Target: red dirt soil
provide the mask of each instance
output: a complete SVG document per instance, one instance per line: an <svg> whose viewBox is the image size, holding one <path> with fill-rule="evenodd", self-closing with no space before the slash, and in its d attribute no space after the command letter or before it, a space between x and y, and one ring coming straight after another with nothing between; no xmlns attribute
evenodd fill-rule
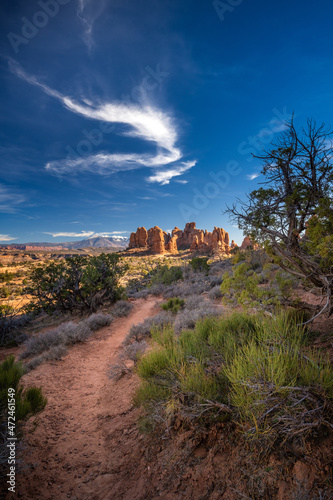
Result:
<svg viewBox="0 0 333 500"><path fill-rule="evenodd" d="M24 468L17 478L18 497L28 500L75 498L82 500L87 499L131 499L142 498L142 485L143 477L138 481L134 469L140 460L141 454L136 423L138 416L138 410L133 408L132 398L139 381L136 376L128 375L118 382L109 379L107 372L110 366L116 362L121 345L131 326L158 312L156 298L135 301L133 313L127 318L118 318L111 325L100 330L87 342L72 347L66 357L60 361L46 363L25 375L22 380L25 386L41 386L48 402L43 412L29 419L24 428L23 457Z"/></svg>
<svg viewBox="0 0 333 500"><path fill-rule="evenodd" d="M242 498L275 499L310 498L307 493L323 486L330 476L332 436L327 436L307 446L308 455L304 457L304 450L285 450L283 457L275 453L259 463L250 447L239 440L230 426L222 424L218 428L213 425L205 431L178 429L167 435L144 435L139 433L137 424L141 411L133 406L132 399L139 382L136 374L128 373L117 381L107 376L110 365L117 364L122 342L132 326L159 312L159 300L151 297L134 301L134 308L129 317L116 319L111 325L100 330L86 342L72 346L64 360L44 363L23 377L24 386L40 386L48 399L45 409L39 414L29 419L23 430L22 466L17 478L17 497L26 500L66 499L77 500L188 500L238 500ZM299 484L301 488L298 498L292 495ZM7 494L7 499L13 499L13 494Z"/></svg>

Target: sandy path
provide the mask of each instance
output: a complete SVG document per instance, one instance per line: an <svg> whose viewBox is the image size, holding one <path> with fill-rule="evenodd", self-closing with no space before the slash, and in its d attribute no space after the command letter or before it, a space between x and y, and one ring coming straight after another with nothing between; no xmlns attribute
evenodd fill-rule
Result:
<svg viewBox="0 0 333 500"><path fill-rule="evenodd" d="M121 344L132 325L140 322L157 312L157 303L155 297L147 300L135 300L133 311L129 317L116 319L110 326L98 331L88 342L74 346L63 360L44 364L24 376L24 384L41 386L48 399L48 404L42 413L30 419L24 428L23 455L25 466L17 479L18 497L25 500L54 499L110 499L114 500L125 499L131 500L145 498L143 484L144 478L136 478L135 469L145 452L140 447L141 438L135 426L139 411L131 406L133 393L138 384L137 376L127 375L117 382L108 378L107 373L109 366L116 362Z"/></svg>

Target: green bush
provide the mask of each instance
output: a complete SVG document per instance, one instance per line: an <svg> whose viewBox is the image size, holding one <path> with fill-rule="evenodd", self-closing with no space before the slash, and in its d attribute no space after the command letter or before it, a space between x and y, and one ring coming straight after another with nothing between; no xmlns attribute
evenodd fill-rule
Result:
<svg viewBox="0 0 333 500"><path fill-rule="evenodd" d="M208 258L200 257L193 257L189 262L189 263L191 266L193 271L198 272L205 272L207 275L210 267L208 263Z"/></svg>
<svg viewBox="0 0 333 500"><path fill-rule="evenodd" d="M22 388L19 384L20 380L24 373L24 369L21 363L16 363L14 355L9 355L0 365L0 407L2 415L2 418L5 418L7 407L8 389L13 389L15 393L15 412L16 422L25 418L30 414L36 413L44 408L47 401L42 394L41 389L34 387L24 390Z"/></svg>
<svg viewBox="0 0 333 500"><path fill-rule="evenodd" d="M16 276L16 275L17 274L6 271L4 273L0 273L0 283L8 283L13 280Z"/></svg>
<svg viewBox="0 0 333 500"><path fill-rule="evenodd" d="M172 298L170 298L167 302L162 304L161 307L162 309L166 311L170 311L174 314L176 314L184 307L185 301L176 297Z"/></svg>
<svg viewBox="0 0 333 500"><path fill-rule="evenodd" d="M161 284L165 285L169 285L174 282L179 280L183 280L183 273L181 267L175 266L168 267L168 265L163 265L161 266L157 266L151 273L151 285Z"/></svg>
<svg viewBox="0 0 333 500"><path fill-rule="evenodd" d="M3 286L0 290L0 297L2 298L6 298L10 297L10 296L12 293L11 289L7 286Z"/></svg>
<svg viewBox="0 0 333 500"><path fill-rule="evenodd" d="M247 435L265 442L268 450L275 443L315 434L322 427L329 426L330 401L333 397L333 370L327 360L304 346L305 342L304 328L297 325L294 314L280 312L274 316L254 315L235 313L226 318L207 318L197 322L194 331L185 331L176 337L171 326L152 331L153 347L139 360L138 373L143 382L136 396L136 402L144 406L152 419L172 423L176 419L188 424L203 423L208 425L217 420L234 419Z"/></svg>
<svg viewBox="0 0 333 500"><path fill-rule="evenodd" d="M272 270L271 265L266 265L262 268L260 263L253 261L251 264L244 262L234 265L231 272L228 272L223 275L223 280L221 286L222 299L224 303L239 304L245 308L273 309L274 307L291 302L291 293L295 283L295 278L284 272L276 272ZM255 272L259 270L262 272Z"/></svg>
<svg viewBox="0 0 333 500"><path fill-rule="evenodd" d="M77 310L95 312L105 299L114 302L121 298L123 291L119 283L120 278L127 270L126 266L121 264L119 255L113 254L102 254L96 257L86 256L74 256L66 259L62 262L43 265L36 267L31 273L29 285L24 291L33 297L31 308L45 311L49 313L59 310L64 312Z"/></svg>
<svg viewBox="0 0 333 500"><path fill-rule="evenodd" d="M16 438L20 438L21 434L20 424L22 420L42 410L45 406L47 402L46 398L44 397L40 388L32 387L25 390L20 386L20 380L24 373L21 363L16 363L14 355L9 355L0 365L0 479L5 478L8 471L8 442L7 438L9 433L13 432ZM15 405L13 404L14 399Z"/></svg>
<svg viewBox="0 0 333 500"><path fill-rule="evenodd" d="M29 316L22 314L22 311L11 306L12 305L0 305L0 346L14 346L19 344L26 340L27 336L22 332L22 328L29 322Z"/></svg>

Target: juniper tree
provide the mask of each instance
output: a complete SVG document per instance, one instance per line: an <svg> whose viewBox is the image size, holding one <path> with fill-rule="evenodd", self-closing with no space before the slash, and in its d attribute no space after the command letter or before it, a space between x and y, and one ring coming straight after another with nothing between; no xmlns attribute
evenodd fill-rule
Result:
<svg viewBox="0 0 333 500"><path fill-rule="evenodd" d="M293 119L286 123L286 128L271 146L255 157L262 162L262 173L264 180L261 187L251 192L245 201L239 201L227 210L233 220L237 222L240 228L255 241L262 243L275 262L288 272L303 279L322 290L326 298L325 305L321 312L327 309L331 315L333 311L332 295L333 279L333 206L332 187L333 175L331 129L324 124L318 126L312 118L307 121L307 126L297 132Z"/></svg>

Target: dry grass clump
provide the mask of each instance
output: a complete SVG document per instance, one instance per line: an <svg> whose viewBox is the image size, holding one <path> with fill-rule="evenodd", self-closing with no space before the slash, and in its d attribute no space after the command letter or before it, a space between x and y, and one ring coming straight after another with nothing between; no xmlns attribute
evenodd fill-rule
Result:
<svg viewBox="0 0 333 500"><path fill-rule="evenodd" d="M85 325L93 331L95 331L105 326L109 326L112 323L113 319L111 315L104 314L100 313L96 313L91 315L81 322L82 323L84 322Z"/></svg>
<svg viewBox="0 0 333 500"><path fill-rule="evenodd" d="M175 333L179 334L183 330L193 329L198 321L206 317L216 317L221 315L221 310L215 307L212 302L203 299L202 297L193 296L186 300L185 305L185 309L180 311L177 316L174 323L174 327Z"/></svg>
<svg viewBox="0 0 333 500"><path fill-rule="evenodd" d="M217 299L222 298L222 294L221 289L219 285L216 285L218 286L214 286L209 292L208 295L211 300L213 300Z"/></svg>
<svg viewBox="0 0 333 500"><path fill-rule="evenodd" d="M120 359L128 359L132 361L136 362L148 348L148 344L145 340L139 341L141 342L136 341L126 346L125 346L120 355Z"/></svg>
<svg viewBox="0 0 333 500"><path fill-rule="evenodd" d="M305 340L304 330L290 315L282 313L269 317L262 315L251 316L246 314L235 313L227 318L207 318L196 322L194 330L185 330L178 335L171 325L152 331L152 338L155 343L152 349L140 359L137 370L143 382L137 394L136 401L146 407L152 418L169 426L177 418L189 423L199 422L211 423L222 418L230 418L238 423L238 427L250 438L261 444L262 448L267 451L285 441L302 440L315 435L324 428L333 429L331 418L333 407L333 370L327 360L304 346Z"/></svg>
<svg viewBox="0 0 333 500"><path fill-rule="evenodd" d="M133 304L125 300L118 300L112 308L111 312L114 317L125 317L129 315L133 308Z"/></svg>
<svg viewBox="0 0 333 500"><path fill-rule="evenodd" d="M72 322L72 321L61 324L55 329L47 332L38 336L31 337L24 343L25 351L21 354L20 359L24 359L39 355L45 351L45 356L41 357L37 360L31 362L30 369L48 359L56 359L56 353L62 352L64 356L64 351L58 350L56 348L63 348L88 339L93 333L95 331L102 327L110 324L113 320L112 316L99 313L96 313L77 323Z"/></svg>
<svg viewBox="0 0 333 500"><path fill-rule="evenodd" d="M122 345L126 346L136 341L137 342L142 340L145 338L150 336L153 328L158 327L162 327L168 324L172 324L174 320L174 315L168 311L164 311L154 316L146 319L145 318L144 322L132 326L129 333L125 338Z"/></svg>
<svg viewBox="0 0 333 500"><path fill-rule="evenodd" d="M131 372L131 370L130 369L126 367L125 363L123 361L119 361L119 363L111 365L107 373L107 374L110 379L119 380L126 374Z"/></svg>
<svg viewBox="0 0 333 500"><path fill-rule="evenodd" d="M27 338L26 334L22 333L22 329L31 321L28 315L22 313L20 310L16 309L9 305L2 305L0 308L0 346L15 345L23 343Z"/></svg>
<svg viewBox="0 0 333 500"><path fill-rule="evenodd" d="M143 298L145 299L151 294L150 289L145 288L141 290L139 290L134 292L128 291L128 296L135 299L139 299Z"/></svg>
<svg viewBox="0 0 333 500"><path fill-rule="evenodd" d="M59 360L66 356L68 351L65 346L61 345L57 345L52 347L47 351L40 355L34 357L24 364L25 371L28 372L34 369L38 366L46 361Z"/></svg>

